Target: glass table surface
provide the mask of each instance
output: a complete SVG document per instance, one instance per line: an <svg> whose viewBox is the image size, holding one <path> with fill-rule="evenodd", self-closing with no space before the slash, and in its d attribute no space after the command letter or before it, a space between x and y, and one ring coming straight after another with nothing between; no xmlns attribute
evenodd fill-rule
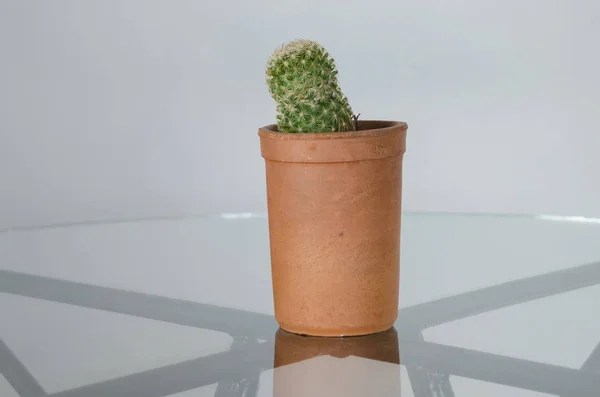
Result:
<svg viewBox="0 0 600 397"><path fill-rule="evenodd" d="M576 217L403 212L402 218L400 312L394 328L381 334L348 338L317 338L296 336L279 330L273 316L267 214L241 213L57 225L0 230L0 397L58 396L69 397L147 396L159 397L240 396L401 396L405 397L600 396L600 219Z"/></svg>

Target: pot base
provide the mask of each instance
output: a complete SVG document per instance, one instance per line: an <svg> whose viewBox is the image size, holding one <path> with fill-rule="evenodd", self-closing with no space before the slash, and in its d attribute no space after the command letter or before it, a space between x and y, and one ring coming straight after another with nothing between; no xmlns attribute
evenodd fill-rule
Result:
<svg viewBox="0 0 600 397"><path fill-rule="evenodd" d="M389 331L393 328L394 323L389 324L382 326L376 326L348 329L313 329L301 327L288 326L288 325L279 323L280 327L283 331L300 336L321 337L335 338L348 337L356 337L377 334Z"/></svg>

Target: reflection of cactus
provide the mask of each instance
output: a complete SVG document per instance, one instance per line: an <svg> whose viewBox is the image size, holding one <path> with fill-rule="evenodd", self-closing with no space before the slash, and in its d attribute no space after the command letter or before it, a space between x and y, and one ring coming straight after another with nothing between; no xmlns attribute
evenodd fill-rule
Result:
<svg viewBox="0 0 600 397"><path fill-rule="evenodd" d="M270 94L277 104L277 118L278 130L284 132L334 132L354 130L355 126L353 114L347 99L343 94L338 84L337 71L334 61L323 47L314 41L306 40L294 40L276 50L267 62L266 77Z"/></svg>

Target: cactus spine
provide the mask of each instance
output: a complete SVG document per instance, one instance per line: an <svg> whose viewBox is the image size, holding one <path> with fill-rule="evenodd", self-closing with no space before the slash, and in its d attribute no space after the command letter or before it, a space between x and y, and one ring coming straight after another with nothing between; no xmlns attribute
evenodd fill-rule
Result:
<svg viewBox="0 0 600 397"><path fill-rule="evenodd" d="M270 95L275 101L277 105L277 122L278 130L282 132L337 132L355 130L355 119L348 100L341 91L337 77L337 71L334 61L326 50L319 44L310 40L294 40L276 49L268 60L266 70L266 79Z"/></svg>

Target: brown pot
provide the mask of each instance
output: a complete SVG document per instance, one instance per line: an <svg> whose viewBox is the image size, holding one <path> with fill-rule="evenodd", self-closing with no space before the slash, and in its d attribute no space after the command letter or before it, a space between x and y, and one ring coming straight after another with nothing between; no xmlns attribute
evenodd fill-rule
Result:
<svg viewBox="0 0 600 397"><path fill-rule="evenodd" d="M326 133L279 133L275 124L259 128L261 155L265 160L273 294L276 319L282 329L294 333L316 336L344 336L372 334L390 329L397 318L399 289L399 263L402 185L402 164L406 143L407 124L402 122L362 120L358 131Z"/></svg>

